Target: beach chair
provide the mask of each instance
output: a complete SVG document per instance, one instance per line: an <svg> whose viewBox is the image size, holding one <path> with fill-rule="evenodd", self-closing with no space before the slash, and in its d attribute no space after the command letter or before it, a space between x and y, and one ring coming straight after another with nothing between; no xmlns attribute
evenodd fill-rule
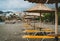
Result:
<svg viewBox="0 0 60 41"><path fill-rule="evenodd" d="M53 30L47 29L44 29L40 30L25 30L22 32L55 32Z"/></svg>
<svg viewBox="0 0 60 41"><path fill-rule="evenodd" d="M22 36L22 38L33 39L41 39L41 41L44 41L44 39L57 39L60 38L60 35L58 35L58 38L54 37L56 36L54 35L50 34L52 35L43 35L45 36L42 35L38 36L34 35L36 36L32 35L26 35Z"/></svg>
<svg viewBox="0 0 60 41"><path fill-rule="evenodd" d="M30 25L29 26L26 22L24 25L25 27L29 27Z"/></svg>

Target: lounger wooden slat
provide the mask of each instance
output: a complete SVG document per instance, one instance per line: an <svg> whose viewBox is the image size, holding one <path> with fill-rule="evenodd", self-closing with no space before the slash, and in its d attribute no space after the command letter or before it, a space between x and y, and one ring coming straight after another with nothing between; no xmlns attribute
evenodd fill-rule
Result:
<svg viewBox="0 0 60 41"><path fill-rule="evenodd" d="M25 32L41 32L38 30L24 30L26 31L22 31Z"/></svg>
<svg viewBox="0 0 60 41"><path fill-rule="evenodd" d="M42 31L48 30L46 31L51 31L53 29L45 28L41 30L44 30Z"/></svg>
<svg viewBox="0 0 60 41"><path fill-rule="evenodd" d="M38 30L26 30L22 32L53 32L55 31L47 30L40 30L42 31Z"/></svg>
<svg viewBox="0 0 60 41"><path fill-rule="evenodd" d="M55 36L53 35L41 36L36 36L30 35L26 35L21 38L48 38L46 39L51 38L55 38ZM60 36L57 37L60 38Z"/></svg>

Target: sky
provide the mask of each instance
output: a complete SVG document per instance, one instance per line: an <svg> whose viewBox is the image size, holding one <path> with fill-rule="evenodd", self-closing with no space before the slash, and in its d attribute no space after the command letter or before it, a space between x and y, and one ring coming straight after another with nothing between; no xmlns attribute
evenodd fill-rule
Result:
<svg viewBox="0 0 60 41"><path fill-rule="evenodd" d="M0 0L0 11L16 11L14 12L19 11L24 11L28 9L29 8L30 8L36 4L34 3L29 3L28 1L20 0ZM52 6L51 4L46 6L50 7L54 7L54 3L53 5Z"/></svg>
<svg viewBox="0 0 60 41"><path fill-rule="evenodd" d="M28 1L20 0L0 0L0 11L23 11L29 8L30 8L36 4L29 3Z"/></svg>

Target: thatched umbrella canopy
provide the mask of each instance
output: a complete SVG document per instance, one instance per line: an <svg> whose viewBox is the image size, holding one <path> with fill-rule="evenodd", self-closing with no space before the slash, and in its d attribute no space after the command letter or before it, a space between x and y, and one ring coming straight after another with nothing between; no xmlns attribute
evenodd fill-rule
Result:
<svg viewBox="0 0 60 41"><path fill-rule="evenodd" d="M56 3L60 3L60 0L24 0L27 1L34 3L46 3L50 4L58 2Z"/></svg>
<svg viewBox="0 0 60 41"><path fill-rule="evenodd" d="M35 17L33 16L38 17L40 17L38 15L27 15L23 18L28 19L33 19Z"/></svg>
<svg viewBox="0 0 60 41"><path fill-rule="evenodd" d="M43 4L39 3L41 4L37 4L33 7L25 11L25 12L29 12L32 13L30 12L35 13L51 13L56 11L48 7Z"/></svg>

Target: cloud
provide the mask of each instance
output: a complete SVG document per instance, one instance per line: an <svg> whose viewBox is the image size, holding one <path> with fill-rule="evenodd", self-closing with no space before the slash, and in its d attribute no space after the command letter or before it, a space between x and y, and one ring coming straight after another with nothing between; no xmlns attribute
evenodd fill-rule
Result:
<svg viewBox="0 0 60 41"><path fill-rule="evenodd" d="M13 10L20 11L18 10L22 11L28 8L29 8L35 4L33 4L23 0L7 0L3 1L5 0L0 0L0 10Z"/></svg>

